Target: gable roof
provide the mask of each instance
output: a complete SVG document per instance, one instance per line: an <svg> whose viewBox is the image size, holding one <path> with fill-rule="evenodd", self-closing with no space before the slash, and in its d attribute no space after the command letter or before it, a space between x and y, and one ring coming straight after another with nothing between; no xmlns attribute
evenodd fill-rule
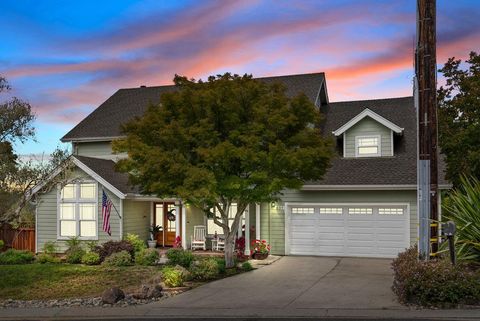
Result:
<svg viewBox="0 0 480 321"><path fill-rule="evenodd" d="M340 102L330 103L321 107L321 111L325 114L325 120L322 129L324 135L329 135L346 124L367 109L372 112L403 129L403 135L394 138L394 157L348 158L344 158L338 155L331 161L331 166L321 181L307 182L306 185L314 189L322 189L322 186L331 190L333 186L340 186L352 188L358 187L364 189L385 186L403 186L410 189L415 189L417 182L417 149L416 112L413 97L396 98ZM441 156L439 162L439 185L444 187L449 184L444 177L445 165Z"/></svg>
<svg viewBox="0 0 480 321"><path fill-rule="evenodd" d="M332 133L336 136L339 136L352 127L360 121L366 117L369 117L393 131L398 134L402 133L404 129L398 126L392 122L367 108L365 109L346 123Z"/></svg>
<svg viewBox="0 0 480 321"><path fill-rule="evenodd" d="M108 141L122 136L121 130L120 126L137 116L142 116L145 112L149 104L157 104L160 100L160 96L164 93L178 90L177 86L171 85L166 86L143 87L124 89L120 89L109 98L60 139L64 142L71 141ZM286 92L287 96L292 97L300 93L305 93L310 100L318 105L322 102L327 104L328 98L326 91L325 77L324 73L313 73L309 74L305 74L271 77L255 78L269 84L276 82L283 83L286 87Z"/></svg>

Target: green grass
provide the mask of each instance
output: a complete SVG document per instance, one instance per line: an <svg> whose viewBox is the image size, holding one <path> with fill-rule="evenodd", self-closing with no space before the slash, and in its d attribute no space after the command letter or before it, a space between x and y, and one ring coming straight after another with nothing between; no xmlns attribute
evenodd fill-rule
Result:
<svg viewBox="0 0 480 321"><path fill-rule="evenodd" d="M0 299L20 299L24 300L41 299L55 299L75 297L84 297L99 296L106 289L113 286L118 286L124 290L128 290L157 275L160 271L158 267L142 266L116 267L90 266L63 264L28 264L26 265L9 265L0 266Z"/></svg>

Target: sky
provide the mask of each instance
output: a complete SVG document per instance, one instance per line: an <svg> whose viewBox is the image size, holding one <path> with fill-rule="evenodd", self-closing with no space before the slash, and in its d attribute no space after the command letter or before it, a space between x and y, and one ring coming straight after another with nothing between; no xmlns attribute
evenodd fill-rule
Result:
<svg viewBox="0 0 480 321"><path fill-rule="evenodd" d="M1 0L0 5L0 75L6 77L13 89L9 94L22 98L31 104L37 117L34 124L37 130L36 140L14 145L16 152L22 155L49 153L60 145L60 138L116 91L121 88L170 84L175 74L201 79L224 72L251 74L256 77L318 72L325 72L330 101L354 100L406 96L412 94L413 60L415 36L415 0L324 0L301 1L285 0L245 0L239 1L217 0L171 1L95 0L70 1L52 0ZM470 51L480 52L480 0L437 0L437 60L439 68L450 57L465 59ZM9 97L0 95L0 102Z"/></svg>

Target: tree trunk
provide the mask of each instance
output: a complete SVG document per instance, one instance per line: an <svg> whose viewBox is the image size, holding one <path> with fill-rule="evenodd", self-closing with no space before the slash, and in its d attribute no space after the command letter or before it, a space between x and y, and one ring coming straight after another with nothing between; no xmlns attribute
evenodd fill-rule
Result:
<svg viewBox="0 0 480 321"><path fill-rule="evenodd" d="M225 257L225 262L226 268L232 268L235 266L234 255L235 244L234 239L235 233L230 232L226 238L225 243L225 247L224 251Z"/></svg>

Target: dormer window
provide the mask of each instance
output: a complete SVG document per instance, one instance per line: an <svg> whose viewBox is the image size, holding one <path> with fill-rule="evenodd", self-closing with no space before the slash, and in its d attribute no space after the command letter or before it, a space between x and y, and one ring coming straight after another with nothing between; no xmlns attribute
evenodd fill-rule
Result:
<svg viewBox="0 0 480 321"><path fill-rule="evenodd" d="M380 143L381 138L378 134L374 136L355 136L355 157L374 157L381 156Z"/></svg>

